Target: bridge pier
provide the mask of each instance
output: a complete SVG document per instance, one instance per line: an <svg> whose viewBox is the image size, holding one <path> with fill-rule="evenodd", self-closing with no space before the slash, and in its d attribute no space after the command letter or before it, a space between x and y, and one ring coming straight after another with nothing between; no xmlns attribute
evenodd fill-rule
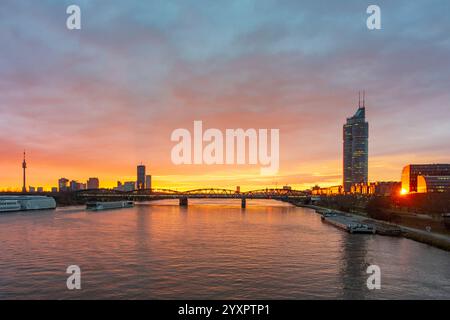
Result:
<svg viewBox="0 0 450 320"><path fill-rule="evenodd" d="M179 198L179 206L187 207L188 205L188 197L183 197Z"/></svg>
<svg viewBox="0 0 450 320"><path fill-rule="evenodd" d="M241 199L241 208L246 208L246 199L247 198L243 197Z"/></svg>

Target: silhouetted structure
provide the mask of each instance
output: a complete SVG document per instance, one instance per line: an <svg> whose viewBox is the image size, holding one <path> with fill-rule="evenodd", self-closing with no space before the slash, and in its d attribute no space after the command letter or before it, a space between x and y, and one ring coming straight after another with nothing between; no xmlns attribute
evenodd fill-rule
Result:
<svg viewBox="0 0 450 320"><path fill-rule="evenodd" d="M151 182L151 175L146 175L145 182L145 188L150 190L151 188L152 183Z"/></svg>
<svg viewBox="0 0 450 320"><path fill-rule="evenodd" d="M69 180L65 178L60 178L58 181L58 186L59 192L69 191L68 190L68 184Z"/></svg>
<svg viewBox="0 0 450 320"><path fill-rule="evenodd" d="M359 98L358 109L352 117L348 118L346 123L343 127L343 184L345 192L351 192L351 185L363 183L367 185L368 179L368 122L365 121L365 95L363 92L363 99L361 103L361 95Z"/></svg>
<svg viewBox="0 0 450 320"><path fill-rule="evenodd" d="M145 189L146 173L145 175L146 171L145 165L141 165L143 164L137 166L137 177L136 186L138 190L140 190Z"/></svg>
<svg viewBox="0 0 450 320"><path fill-rule="evenodd" d="M24 150L23 156L24 156L22 165L23 171L23 183L22 192L27 192L26 185L26 170L27 166L26 161L26 155Z"/></svg>
<svg viewBox="0 0 450 320"><path fill-rule="evenodd" d="M87 189L99 189L99 179L95 177L92 177L88 179L87 184Z"/></svg>

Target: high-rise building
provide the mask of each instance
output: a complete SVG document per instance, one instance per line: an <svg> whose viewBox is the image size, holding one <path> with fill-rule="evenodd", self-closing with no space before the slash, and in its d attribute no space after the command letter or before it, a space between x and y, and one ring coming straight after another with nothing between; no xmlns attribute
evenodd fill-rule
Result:
<svg viewBox="0 0 450 320"><path fill-rule="evenodd" d="M412 164L404 167L402 171L402 193L418 192L418 176L450 176L450 164L424 164L416 165ZM424 178L422 181L422 185L427 184L429 185L428 189L431 190L431 185L435 184L440 181L433 178ZM421 192L424 192L423 186L421 186ZM444 180L440 180L441 182L445 182L445 178Z"/></svg>
<svg viewBox="0 0 450 320"><path fill-rule="evenodd" d="M145 184L146 174L145 175L146 170L145 165L141 165L143 164L137 166L137 175L136 188L139 190L141 190L145 188Z"/></svg>
<svg viewBox="0 0 450 320"><path fill-rule="evenodd" d="M65 178L60 178L58 181L58 187L60 192L67 191L68 189L68 184L69 180Z"/></svg>
<svg viewBox="0 0 450 320"><path fill-rule="evenodd" d="M362 183L367 184L368 180L368 136L369 126L365 119L365 96L363 92L363 99L361 103L361 96L359 97L358 109L352 117L348 118L343 127L343 184L345 192L350 192L352 184L358 184Z"/></svg>
<svg viewBox="0 0 450 320"><path fill-rule="evenodd" d="M87 182L87 189L99 189L99 179L94 177L93 178L89 178Z"/></svg>
<svg viewBox="0 0 450 320"><path fill-rule="evenodd" d="M149 189L150 191L151 187L151 175L146 175L145 182L145 189Z"/></svg>

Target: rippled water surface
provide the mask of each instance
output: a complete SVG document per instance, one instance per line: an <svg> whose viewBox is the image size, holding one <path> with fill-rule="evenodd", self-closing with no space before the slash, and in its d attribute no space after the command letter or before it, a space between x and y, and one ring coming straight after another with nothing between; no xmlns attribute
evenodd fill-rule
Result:
<svg viewBox="0 0 450 320"><path fill-rule="evenodd" d="M180 208L176 200L137 204L134 208L97 212L86 212L81 206L48 211L6 214L0 215L0 299L100 299L202 299L323 299L328 298L349 299L450 298L450 253L406 239L367 235L350 235L322 222L319 216L310 209L298 208L281 202L250 200L246 209L241 209L239 200L190 200L188 208ZM82 290L69 291L66 287L66 267L77 264L81 269ZM366 285L366 268L373 263L381 267L381 290L369 291Z"/></svg>

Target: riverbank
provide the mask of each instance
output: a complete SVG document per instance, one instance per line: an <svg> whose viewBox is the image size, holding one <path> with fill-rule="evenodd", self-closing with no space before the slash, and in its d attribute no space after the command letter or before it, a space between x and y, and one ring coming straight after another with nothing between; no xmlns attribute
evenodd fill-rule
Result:
<svg viewBox="0 0 450 320"><path fill-rule="evenodd" d="M386 236L400 236L423 243L448 251L450 251L450 236L445 235L409 227L402 225L374 219L360 214L346 212L315 205L308 205L297 203L291 203L297 206L309 208L317 211L332 210L341 214L351 217L363 224L368 223L375 225L377 229L382 232L377 232L378 234ZM396 228L400 230L400 233L385 232L385 230L392 230Z"/></svg>

